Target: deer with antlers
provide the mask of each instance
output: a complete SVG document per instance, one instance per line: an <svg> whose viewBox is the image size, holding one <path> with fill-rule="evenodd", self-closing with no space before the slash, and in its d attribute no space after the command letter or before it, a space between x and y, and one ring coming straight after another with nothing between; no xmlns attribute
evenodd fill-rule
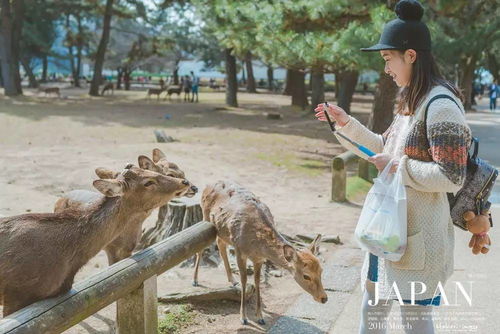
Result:
<svg viewBox="0 0 500 334"><path fill-rule="evenodd" d="M183 195L196 189L188 180L167 176L154 172L129 165L115 179L95 180L92 185L105 196L90 205L73 208L54 213L25 214L0 219L0 301L4 305L3 314L8 315L36 301L62 294L70 290L76 272L119 234L123 227L124 222L149 215L152 210L166 204L174 197Z"/></svg>
<svg viewBox="0 0 500 334"><path fill-rule="evenodd" d="M130 256L140 241L143 223L150 214L139 216L132 216L123 223L120 233L104 248L110 265L115 263ZM162 174L167 176L181 179L185 179L185 173L174 163L168 161L164 153L160 149L154 148L152 154L152 160L144 155L138 156L138 163L141 168ZM102 194L92 191L78 189L69 192L55 202L54 212L61 212L69 208L76 208L90 205L102 198ZM95 172L100 179L115 179L120 173L103 167L95 169ZM194 188L182 195L188 197L193 197L198 189Z"/></svg>

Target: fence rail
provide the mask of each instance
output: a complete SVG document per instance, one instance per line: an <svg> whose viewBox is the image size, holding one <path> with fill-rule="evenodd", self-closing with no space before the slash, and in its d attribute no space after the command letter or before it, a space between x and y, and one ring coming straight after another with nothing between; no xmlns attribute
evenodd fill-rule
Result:
<svg viewBox="0 0 500 334"><path fill-rule="evenodd" d="M65 294L57 297L37 302L10 315L0 321L0 333L19 334L26 334L59 333L75 325L113 302L117 300L117 318L116 325L119 334L148 334L157 333L157 301L156 280L157 276L207 247L215 240L216 234L215 226L208 222L200 222L113 265L101 272L73 285L72 290Z"/></svg>

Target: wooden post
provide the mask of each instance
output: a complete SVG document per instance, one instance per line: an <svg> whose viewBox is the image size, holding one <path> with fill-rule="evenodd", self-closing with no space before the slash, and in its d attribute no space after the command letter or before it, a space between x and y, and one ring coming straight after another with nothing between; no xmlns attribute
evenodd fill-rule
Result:
<svg viewBox="0 0 500 334"><path fill-rule="evenodd" d="M343 157L338 156L333 159L332 164L332 185L331 200L337 202L344 202L346 199L346 177L345 163Z"/></svg>
<svg viewBox="0 0 500 334"><path fill-rule="evenodd" d="M364 159L360 159L358 165L358 176L363 179L369 182L373 183L373 179L377 176L377 171L374 165L366 160Z"/></svg>
<svg viewBox="0 0 500 334"><path fill-rule="evenodd" d="M145 280L140 286L140 287L130 293L126 296L118 300L116 304L117 308L116 326L117 326L117 334L156 334L158 330L157 299L157 275L155 275Z"/></svg>

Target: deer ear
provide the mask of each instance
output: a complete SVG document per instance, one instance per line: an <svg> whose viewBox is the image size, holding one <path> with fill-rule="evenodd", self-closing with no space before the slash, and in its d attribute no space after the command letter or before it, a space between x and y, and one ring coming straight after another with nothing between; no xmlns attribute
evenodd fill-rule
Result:
<svg viewBox="0 0 500 334"><path fill-rule="evenodd" d="M149 158L143 155L142 155L138 157L138 161L139 167L146 170L155 171L155 172L157 171L155 163Z"/></svg>
<svg viewBox="0 0 500 334"><path fill-rule="evenodd" d="M297 257L297 253L295 249L292 246L288 245L284 245L283 248L284 256L287 262L292 262L296 261Z"/></svg>
<svg viewBox="0 0 500 334"><path fill-rule="evenodd" d="M154 149L153 150L153 161L156 163L162 159L166 159L166 157L165 155L160 149L156 148Z"/></svg>
<svg viewBox="0 0 500 334"><path fill-rule="evenodd" d="M317 255L319 250L319 245L321 241L321 234L318 234L314 240L312 242L309 247L309 250L315 255Z"/></svg>
<svg viewBox="0 0 500 334"><path fill-rule="evenodd" d="M122 183L114 179L105 179L107 180L99 179L101 180L96 180L93 182L93 186L99 191L107 197L118 197L123 195L123 188Z"/></svg>
<svg viewBox="0 0 500 334"><path fill-rule="evenodd" d="M115 172L109 169L101 167L95 169L95 172L98 177L102 179L114 179L120 174L119 172Z"/></svg>

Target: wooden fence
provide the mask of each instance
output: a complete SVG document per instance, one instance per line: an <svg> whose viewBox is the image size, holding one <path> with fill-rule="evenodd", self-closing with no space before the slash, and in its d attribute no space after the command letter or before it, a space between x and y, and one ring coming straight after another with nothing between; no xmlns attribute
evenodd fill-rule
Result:
<svg viewBox="0 0 500 334"><path fill-rule="evenodd" d="M359 157L350 151L347 151L333 158L331 168L332 166L332 177L331 200L335 202L343 202L347 200L346 196L347 194L347 170L348 164L354 163L358 160L358 176L372 183L377 172L373 164L369 163L367 160L359 158Z"/></svg>
<svg viewBox="0 0 500 334"><path fill-rule="evenodd" d="M57 297L37 302L8 316L0 321L0 333L21 334L59 333L75 325L113 302L117 301L117 314L116 327L119 334L157 334L157 276L207 247L215 240L216 234L215 226L208 222L200 222L117 263L99 273L73 285L72 290L65 294Z"/></svg>

